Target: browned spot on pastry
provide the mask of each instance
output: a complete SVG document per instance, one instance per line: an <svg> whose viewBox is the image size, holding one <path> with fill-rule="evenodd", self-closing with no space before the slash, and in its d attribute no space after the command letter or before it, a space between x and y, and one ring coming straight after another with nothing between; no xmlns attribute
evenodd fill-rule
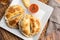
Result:
<svg viewBox="0 0 60 40"><path fill-rule="evenodd" d="M36 25L37 23L39 27L40 23L37 19L36 21Z"/></svg>
<svg viewBox="0 0 60 40"><path fill-rule="evenodd" d="M12 7L10 7L8 11L9 12L14 13L15 11L16 10Z"/></svg>
<svg viewBox="0 0 60 40"><path fill-rule="evenodd" d="M39 32L40 28L37 28L36 32Z"/></svg>
<svg viewBox="0 0 60 40"><path fill-rule="evenodd" d="M18 23L18 19L17 18L11 21L8 22L10 23L8 24L13 25Z"/></svg>
<svg viewBox="0 0 60 40"><path fill-rule="evenodd" d="M25 26L28 26L28 24L25 24Z"/></svg>
<svg viewBox="0 0 60 40"><path fill-rule="evenodd" d="M27 30L22 31L27 35L31 34L29 33L31 32L27 32L29 31Z"/></svg>
<svg viewBox="0 0 60 40"><path fill-rule="evenodd" d="M18 7L16 7L15 10L20 11L18 10L22 10Z"/></svg>
<svg viewBox="0 0 60 40"><path fill-rule="evenodd" d="M6 16L8 19L10 17L10 13L9 12Z"/></svg>

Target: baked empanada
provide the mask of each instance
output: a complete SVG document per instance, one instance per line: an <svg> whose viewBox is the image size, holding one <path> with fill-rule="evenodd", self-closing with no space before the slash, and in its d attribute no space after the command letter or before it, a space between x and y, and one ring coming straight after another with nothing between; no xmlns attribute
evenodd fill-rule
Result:
<svg viewBox="0 0 60 40"><path fill-rule="evenodd" d="M18 24L17 26L19 20L21 19L24 13L24 9L20 6L16 5L12 6L10 6L5 13L5 20L8 26L12 28L18 28Z"/></svg>
<svg viewBox="0 0 60 40"><path fill-rule="evenodd" d="M13 18L18 15L20 15L24 13L24 9L20 6L19 5L15 5L10 7L9 7L5 13L5 17L8 21L9 20Z"/></svg>
<svg viewBox="0 0 60 40"><path fill-rule="evenodd" d="M30 0L22 0L22 1L26 8L28 8L30 5Z"/></svg>
<svg viewBox="0 0 60 40"><path fill-rule="evenodd" d="M22 35L23 33L26 37L30 37L33 36L39 32L40 30L40 24L39 20L35 18L31 15L27 14L29 15L26 14L19 22L18 24L19 26L20 31L21 29Z"/></svg>
<svg viewBox="0 0 60 40"><path fill-rule="evenodd" d="M17 16L14 18L10 20L5 20L7 25L11 28L19 28L18 25L19 19L20 21L23 16L23 14L22 14L18 16Z"/></svg>
<svg viewBox="0 0 60 40"><path fill-rule="evenodd" d="M20 20L18 26L19 24L19 28L24 35L28 37L29 35L30 37L30 19L28 15L24 15L24 17Z"/></svg>

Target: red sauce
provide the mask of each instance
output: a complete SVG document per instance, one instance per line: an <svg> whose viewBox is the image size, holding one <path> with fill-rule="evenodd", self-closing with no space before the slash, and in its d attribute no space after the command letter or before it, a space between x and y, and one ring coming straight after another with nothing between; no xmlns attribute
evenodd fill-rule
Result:
<svg viewBox="0 0 60 40"><path fill-rule="evenodd" d="M29 8L29 11L32 13L36 13L37 12L39 8L37 4L31 4Z"/></svg>

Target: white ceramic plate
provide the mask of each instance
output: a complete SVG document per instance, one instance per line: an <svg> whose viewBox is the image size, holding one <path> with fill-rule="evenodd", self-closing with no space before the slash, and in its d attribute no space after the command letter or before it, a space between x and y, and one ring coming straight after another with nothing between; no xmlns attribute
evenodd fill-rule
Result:
<svg viewBox="0 0 60 40"><path fill-rule="evenodd" d="M35 14L31 14L37 18L39 18L41 23L41 27L40 32L36 35L30 38L28 38L21 34L18 29L12 29L7 26L5 22L4 15L3 18L1 19L0 26L1 27L10 32L21 38L25 40L38 40L39 37L42 32L42 31L44 28L44 27L50 16L52 14L53 8L45 4L40 2L40 1L35 0L31 0L31 3L34 3L38 5L39 7L39 11ZM10 6L15 5L19 5L23 7L26 11L24 12L29 13L27 9L25 7L21 1L22 0L13 0Z"/></svg>

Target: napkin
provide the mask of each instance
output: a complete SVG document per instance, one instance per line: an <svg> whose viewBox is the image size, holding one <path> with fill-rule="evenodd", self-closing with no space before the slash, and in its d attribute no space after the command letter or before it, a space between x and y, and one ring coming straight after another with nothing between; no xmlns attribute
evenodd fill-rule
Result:
<svg viewBox="0 0 60 40"><path fill-rule="evenodd" d="M60 4L58 3L54 0L49 0L49 4L47 4L51 6L55 9L54 10L49 20L48 28L46 34L49 34L55 31L60 31Z"/></svg>

